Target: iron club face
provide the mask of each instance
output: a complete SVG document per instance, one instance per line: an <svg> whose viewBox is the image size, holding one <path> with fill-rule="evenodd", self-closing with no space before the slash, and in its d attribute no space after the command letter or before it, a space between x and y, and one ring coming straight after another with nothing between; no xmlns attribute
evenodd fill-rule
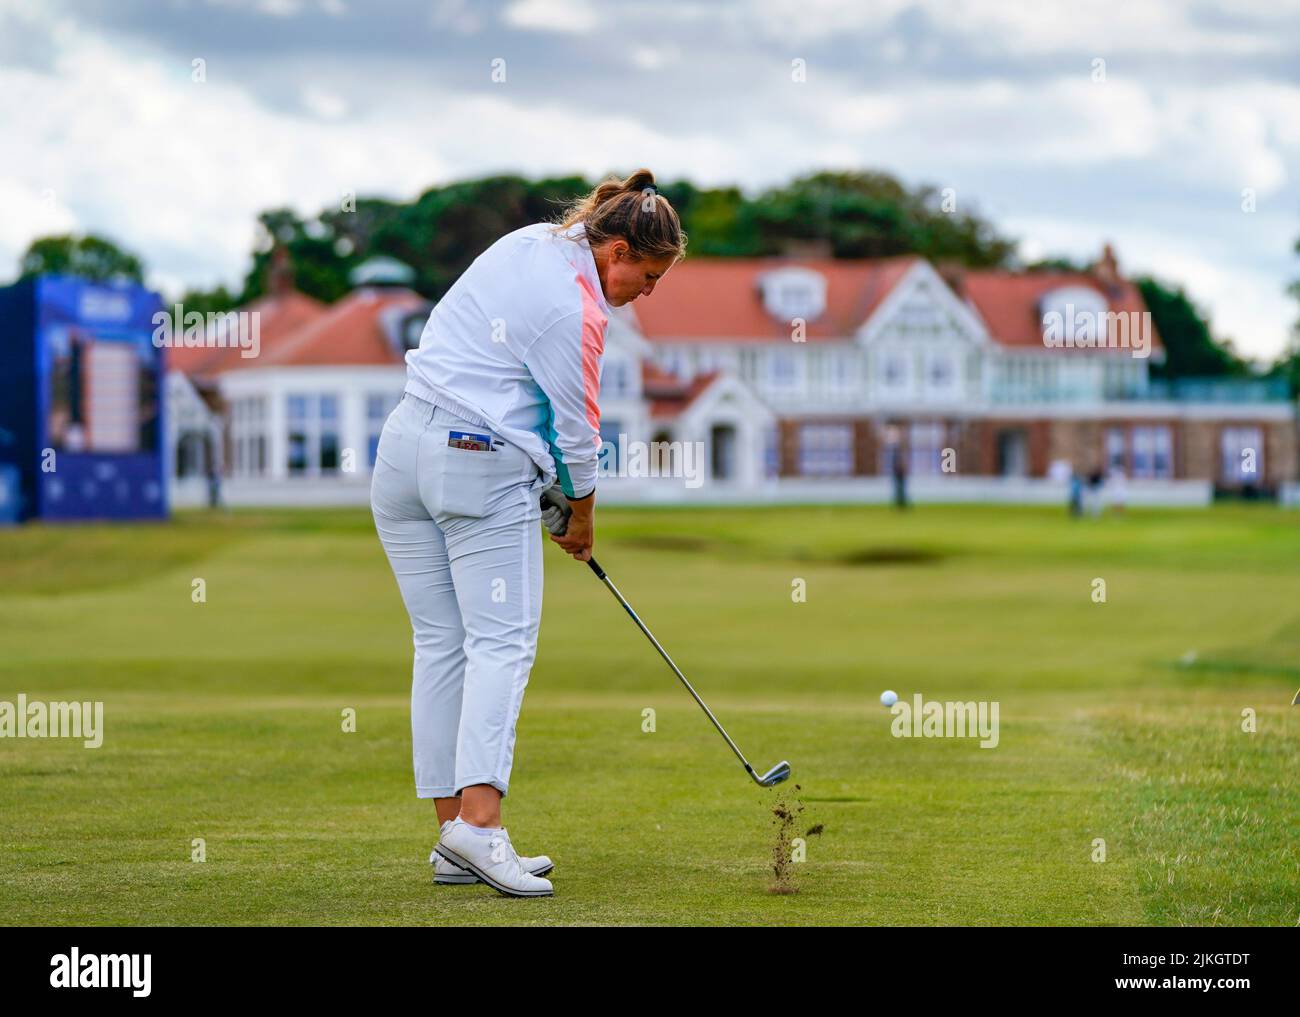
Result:
<svg viewBox="0 0 1300 1017"><path fill-rule="evenodd" d="M791 772L789 761L782 761L762 776L753 775L755 780L760 786L770 787L789 779Z"/></svg>

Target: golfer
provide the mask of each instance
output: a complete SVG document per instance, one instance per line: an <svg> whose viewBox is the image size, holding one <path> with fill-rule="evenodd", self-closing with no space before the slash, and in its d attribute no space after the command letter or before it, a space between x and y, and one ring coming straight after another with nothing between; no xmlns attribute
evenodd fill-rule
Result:
<svg viewBox="0 0 1300 1017"><path fill-rule="evenodd" d="M509 896L550 896L550 858L518 856L501 821L501 799L508 791L518 714L535 655L542 600L541 521L564 551L585 562L592 554L599 431L598 382L609 310L648 295L684 252L685 240L676 211L655 189L653 173L642 169L623 181L608 180L573 205L558 224L538 223L504 236L480 255L433 309L416 350L408 352L406 392L382 430L370 494L376 528L396 578L413 630L412 732L416 796L434 800L441 833L431 859L437 883L485 882Z"/></svg>

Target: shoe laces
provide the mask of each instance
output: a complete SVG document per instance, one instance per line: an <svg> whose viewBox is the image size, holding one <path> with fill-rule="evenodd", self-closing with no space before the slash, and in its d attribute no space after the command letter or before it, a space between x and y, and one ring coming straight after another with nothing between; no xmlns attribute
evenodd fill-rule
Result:
<svg viewBox="0 0 1300 1017"><path fill-rule="evenodd" d="M497 864L513 861L522 873L522 864L507 835L496 835L489 839L489 847L492 860Z"/></svg>

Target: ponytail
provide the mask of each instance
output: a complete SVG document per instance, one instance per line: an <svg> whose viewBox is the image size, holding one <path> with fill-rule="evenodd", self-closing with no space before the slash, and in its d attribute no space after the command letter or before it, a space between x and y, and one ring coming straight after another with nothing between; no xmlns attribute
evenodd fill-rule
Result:
<svg viewBox="0 0 1300 1017"><path fill-rule="evenodd" d="M588 194L572 203L556 225L556 230L565 230L580 223L584 225L586 239L593 248L616 238L625 240L634 256L641 258L684 257L687 238L681 228L679 217L667 199L658 193L653 172L642 168L622 181L612 177L606 179Z"/></svg>

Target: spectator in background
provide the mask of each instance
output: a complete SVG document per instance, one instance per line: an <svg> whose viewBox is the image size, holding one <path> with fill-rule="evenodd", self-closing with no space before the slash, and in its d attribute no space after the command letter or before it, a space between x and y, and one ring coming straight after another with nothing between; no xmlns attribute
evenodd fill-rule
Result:
<svg viewBox="0 0 1300 1017"><path fill-rule="evenodd" d="M891 472L893 480L893 502L896 509L903 510L908 507L907 492L907 467L905 453L901 438L901 430L897 427L892 425L887 428L885 433L887 448L887 453L890 457Z"/></svg>
<svg viewBox="0 0 1300 1017"><path fill-rule="evenodd" d="M220 470L216 463L215 458L209 449L207 460L208 505L210 509L216 509L221 507L222 503L221 489L222 485L222 479Z"/></svg>
<svg viewBox="0 0 1300 1017"><path fill-rule="evenodd" d="M1085 503L1088 514L1095 517L1100 515L1102 508L1102 491L1104 479L1104 475L1100 467L1094 467L1087 476Z"/></svg>
<svg viewBox="0 0 1300 1017"><path fill-rule="evenodd" d="M1117 512L1122 513L1125 508L1127 497L1126 477L1123 470L1117 468L1110 471L1107 476L1106 483L1107 500L1112 508Z"/></svg>

